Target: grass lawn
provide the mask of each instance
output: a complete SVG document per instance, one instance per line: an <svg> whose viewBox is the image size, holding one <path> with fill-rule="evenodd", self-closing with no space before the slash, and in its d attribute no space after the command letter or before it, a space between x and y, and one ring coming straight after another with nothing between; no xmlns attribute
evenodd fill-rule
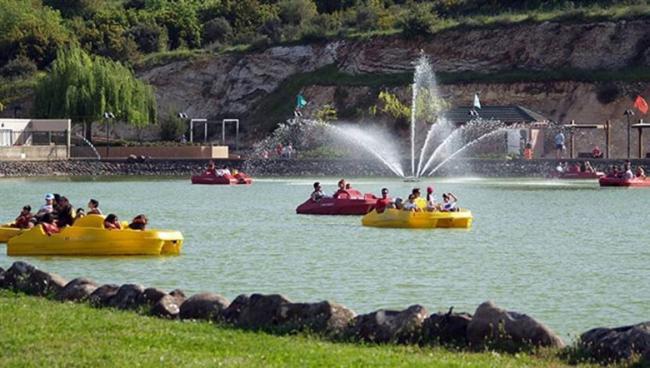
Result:
<svg viewBox="0 0 650 368"><path fill-rule="evenodd" d="M84 304L61 303L0 290L0 367L40 367L63 366L69 367L128 366L277 366L391 366L467 367L567 367L552 351L541 352L536 355L456 352L440 348L424 348L400 346L375 346L335 343L308 336L276 336L263 333L243 331L207 323L193 323L163 320L115 310L92 308Z"/></svg>

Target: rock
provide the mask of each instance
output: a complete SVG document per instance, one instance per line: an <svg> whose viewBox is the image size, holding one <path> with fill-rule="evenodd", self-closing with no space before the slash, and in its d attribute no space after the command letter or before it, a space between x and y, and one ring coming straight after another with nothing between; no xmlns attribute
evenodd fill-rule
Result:
<svg viewBox="0 0 650 368"><path fill-rule="evenodd" d="M622 360L627 360L637 355L650 357L650 325L650 321L642 323L615 328L595 328L584 333L580 336L579 345L585 352L593 358L602 363L613 363Z"/></svg>
<svg viewBox="0 0 650 368"><path fill-rule="evenodd" d="M244 294L240 294L242 295L237 296L223 312L223 320L229 323L236 324L239 319L242 309L249 303L250 297Z"/></svg>
<svg viewBox="0 0 650 368"><path fill-rule="evenodd" d="M15 287L16 291L24 292L25 294L37 296L54 296L63 289L67 281L57 274L49 273L35 268L26 279L22 279L22 281L16 282Z"/></svg>
<svg viewBox="0 0 650 368"><path fill-rule="evenodd" d="M134 284L123 284L118 290L114 297L110 301L109 306L114 307L120 309L131 310L139 308L141 306L140 301L142 301L142 295L144 292L144 288L142 285Z"/></svg>
<svg viewBox="0 0 650 368"><path fill-rule="evenodd" d="M174 289L168 294L171 296L175 298L177 303L179 306L187 299L186 295L182 290L178 289Z"/></svg>
<svg viewBox="0 0 650 368"><path fill-rule="evenodd" d="M344 332L351 320L355 317L355 313L351 310L341 305L327 301L323 301L316 303L292 303L281 305L280 310L281 321L280 328L286 331L308 331L332 337L340 336Z"/></svg>
<svg viewBox="0 0 650 368"><path fill-rule="evenodd" d="M222 312L227 308L229 303L228 300L220 295L213 293L200 293L193 296L181 303L179 315L181 319L221 320L223 317Z"/></svg>
<svg viewBox="0 0 650 368"><path fill-rule="evenodd" d="M515 351L537 347L550 347L563 348L565 345L561 338L543 324L528 315L512 311L507 311L497 307L490 301L480 304L467 328L468 343L475 348L489 347L509 351Z"/></svg>
<svg viewBox="0 0 650 368"><path fill-rule="evenodd" d="M174 319L178 317L180 312L180 304L177 298L171 295L165 295L156 302L151 309L150 313L155 316L159 317L164 318Z"/></svg>
<svg viewBox="0 0 650 368"><path fill-rule="evenodd" d="M168 295L165 291L157 288L146 288L140 296L139 300L137 302L138 305L145 305L152 306L156 304L160 300L164 297Z"/></svg>
<svg viewBox="0 0 650 368"><path fill-rule="evenodd" d="M402 311L388 310L379 310L368 314L360 315L354 318L346 332L346 337L356 340L379 343L417 343L421 338L423 324L429 312L423 306L417 305L413 305Z"/></svg>
<svg viewBox="0 0 650 368"><path fill-rule="evenodd" d="M468 345L467 334L467 328L472 319L471 315L467 313L454 313L451 307L448 313L437 313L430 316L424 321L422 335L422 342L432 344L450 346L464 347Z"/></svg>
<svg viewBox="0 0 650 368"><path fill-rule="evenodd" d="M5 288L4 281L5 270L1 267L0 268L0 288Z"/></svg>
<svg viewBox="0 0 650 368"><path fill-rule="evenodd" d="M238 327L253 329L273 330L279 328L286 321L287 317L283 312L291 302L283 296L278 294L262 295L264 294L252 294L248 299L246 303L241 306L238 318L235 323Z"/></svg>
<svg viewBox="0 0 650 368"><path fill-rule="evenodd" d="M81 278L76 278L67 283L60 292L56 295L56 299L62 301L70 301L77 302L84 301L89 298L92 293L97 289L98 285L92 280L83 277Z"/></svg>
<svg viewBox="0 0 650 368"><path fill-rule="evenodd" d="M118 285L112 284L106 284L99 287L90 295L89 300L90 304L95 307L106 307L110 306L111 300L117 293L120 288Z"/></svg>
<svg viewBox="0 0 650 368"><path fill-rule="evenodd" d="M15 261L12 265L4 274L4 288L18 290L25 288L27 283L30 276L36 269L36 267L25 262L19 261Z"/></svg>

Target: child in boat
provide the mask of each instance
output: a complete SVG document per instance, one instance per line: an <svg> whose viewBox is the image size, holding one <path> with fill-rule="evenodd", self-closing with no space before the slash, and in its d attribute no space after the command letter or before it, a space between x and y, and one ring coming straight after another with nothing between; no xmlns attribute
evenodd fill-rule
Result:
<svg viewBox="0 0 650 368"><path fill-rule="evenodd" d="M333 194L333 198L341 198L341 197L345 198L349 198L350 196L347 190L346 189L346 184L347 186L345 179L340 179L338 182L338 187L337 191Z"/></svg>
<svg viewBox="0 0 650 368"><path fill-rule="evenodd" d="M403 202L402 198L398 197L397 197L394 202L394 208L401 210L403 209Z"/></svg>
<svg viewBox="0 0 650 368"><path fill-rule="evenodd" d="M313 185L314 189L310 196L311 200L317 202L321 200L322 198L326 198L322 190L322 188L319 182L315 182Z"/></svg>
<svg viewBox="0 0 650 368"><path fill-rule="evenodd" d="M89 210L87 214L90 215L94 214L98 215L102 215L102 211L99 208L99 203L98 201L94 199L90 199L88 205Z"/></svg>
<svg viewBox="0 0 650 368"><path fill-rule="evenodd" d="M46 235L51 236L52 234L59 233L60 231L59 227L55 224L54 219L54 218L51 213L47 213L42 216L41 221L41 225Z"/></svg>
<svg viewBox="0 0 650 368"><path fill-rule="evenodd" d="M13 227L23 229L28 229L33 227L32 220L33 216L31 212L31 206L27 205L22 208L22 209L19 215L15 220L15 222L10 226Z"/></svg>
<svg viewBox="0 0 650 368"><path fill-rule="evenodd" d="M104 221L104 225L105 229L110 230L120 230L122 229L118 219L116 215L114 214L108 214Z"/></svg>
<svg viewBox="0 0 650 368"><path fill-rule="evenodd" d="M430 212L436 211L438 209L438 205L435 200L435 196L433 193L433 187L431 186L427 187L426 206L426 210Z"/></svg>
<svg viewBox="0 0 650 368"><path fill-rule="evenodd" d="M75 221L85 216L85 212L83 208L78 208L76 211Z"/></svg>
<svg viewBox="0 0 650 368"><path fill-rule="evenodd" d="M378 199L375 205L375 210L376 208L377 213L381 213L385 211L385 209L390 207L389 206L391 205L391 201L388 197L388 190L387 188L383 188L382 187L381 192L382 197Z"/></svg>
<svg viewBox="0 0 650 368"><path fill-rule="evenodd" d="M417 208L420 209L426 208L426 201L425 199L421 197L420 189L418 188L413 188L412 190L412 194L414 197L414 202Z"/></svg>
<svg viewBox="0 0 650 368"><path fill-rule="evenodd" d="M135 217L129 225L128 227L131 229L136 230L140 230L144 231L148 222L148 220L144 214L140 214Z"/></svg>
<svg viewBox="0 0 650 368"><path fill-rule="evenodd" d="M459 210L456 206L458 199L453 193L449 192L450 193L443 193L442 198L443 198L443 202L441 207L441 211L448 212L455 212Z"/></svg>
<svg viewBox="0 0 650 368"><path fill-rule="evenodd" d="M416 197L412 194L408 196L408 201L404 204L403 209L406 211L416 212L420 211L420 209L416 204Z"/></svg>
<svg viewBox="0 0 650 368"><path fill-rule="evenodd" d="M215 164L213 160L210 160L208 164L208 166L205 172L205 175L216 175L216 171Z"/></svg>
<svg viewBox="0 0 650 368"><path fill-rule="evenodd" d="M646 175L645 176L645 172L642 166L638 166L636 170L636 177L637 177L645 179Z"/></svg>

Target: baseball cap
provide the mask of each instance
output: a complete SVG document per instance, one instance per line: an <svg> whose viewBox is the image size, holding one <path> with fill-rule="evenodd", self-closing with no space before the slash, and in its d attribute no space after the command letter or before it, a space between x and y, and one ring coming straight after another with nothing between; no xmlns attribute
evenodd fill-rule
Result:
<svg viewBox="0 0 650 368"><path fill-rule="evenodd" d="M48 200L52 200L54 199L54 195L50 193L48 193L45 195L45 199Z"/></svg>

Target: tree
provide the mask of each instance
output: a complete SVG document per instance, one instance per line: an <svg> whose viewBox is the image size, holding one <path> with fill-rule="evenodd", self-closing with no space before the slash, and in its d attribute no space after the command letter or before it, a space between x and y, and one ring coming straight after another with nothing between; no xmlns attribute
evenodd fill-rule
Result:
<svg viewBox="0 0 650 368"><path fill-rule="evenodd" d="M50 73L39 82L35 90L35 112L39 117L50 118L71 118L73 122L86 124L86 138L92 140L91 122L100 120L105 112L112 112L118 120L124 121L137 127L142 127L155 122L156 116L156 101L152 88L135 77L132 71L121 64L101 57L91 57L79 48L71 48L57 52L57 58L53 63Z"/></svg>

